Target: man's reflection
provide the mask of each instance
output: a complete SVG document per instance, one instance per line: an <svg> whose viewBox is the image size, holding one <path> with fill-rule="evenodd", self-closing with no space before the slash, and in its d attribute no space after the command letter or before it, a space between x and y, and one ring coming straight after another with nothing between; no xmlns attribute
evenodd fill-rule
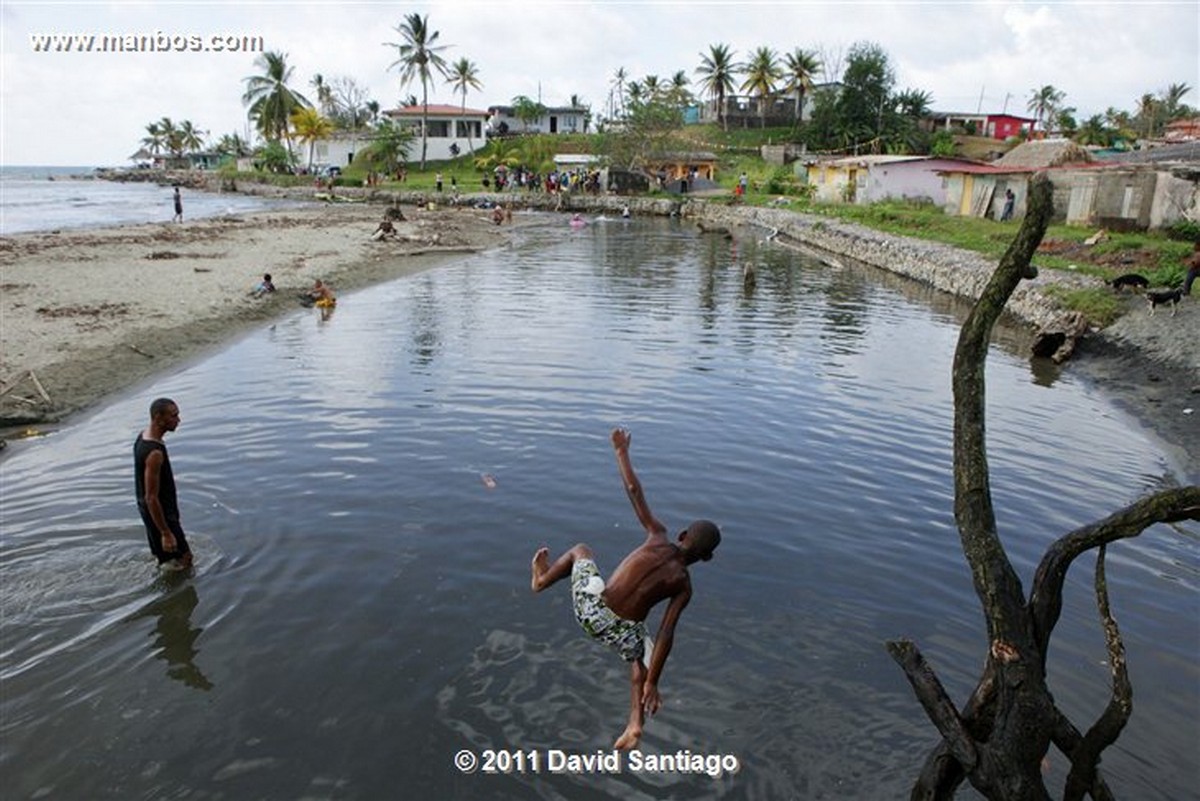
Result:
<svg viewBox="0 0 1200 801"><path fill-rule="evenodd" d="M167 676L196 689L209 691L213 686L192 660L200 651L194 644L204 629L192 626L190 618L198 603L198 597L194 585L189 585L157 601L148 608L145 614L157 616L153 646L155 657L167 661Z"/></svg>

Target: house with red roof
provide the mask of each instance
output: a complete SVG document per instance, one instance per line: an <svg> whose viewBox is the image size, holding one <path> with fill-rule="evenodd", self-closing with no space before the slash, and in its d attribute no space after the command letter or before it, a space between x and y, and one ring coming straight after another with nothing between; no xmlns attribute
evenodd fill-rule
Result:
<svg viewBox="0 0 1200 801"><path fill-rule="evenodd" d="M1027 135L1031 132L1036 119L1005 113L972 113L950 112L931 112L926 118L932 125L932 130L965 130L979 136L1005 141L1008 137Z"/></svg>

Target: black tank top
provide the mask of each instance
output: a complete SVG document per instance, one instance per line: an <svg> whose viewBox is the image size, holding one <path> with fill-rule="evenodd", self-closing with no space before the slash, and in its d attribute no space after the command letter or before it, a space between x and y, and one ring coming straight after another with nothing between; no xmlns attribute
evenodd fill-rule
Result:
<svg viewBox="0 0 1200 801"><path fill-rule="evenodd" d="M133 447L135 466L135 490L139 509L145 509L145 467L148 456L154 451L161 451L163 456L159 479L158 499L167 520L178 521L180 517L176 495L176 489L167 449L163 443L144 439L140 432Z"/></svg>

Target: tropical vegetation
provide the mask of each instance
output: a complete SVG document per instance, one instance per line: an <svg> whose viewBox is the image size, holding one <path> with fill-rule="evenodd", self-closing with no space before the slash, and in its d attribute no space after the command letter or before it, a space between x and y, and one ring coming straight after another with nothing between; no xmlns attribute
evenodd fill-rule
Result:
<svg viewBox="0 0 1200 801"><path fill-rule="evenodd" d="M447 48L436 44L441 33L428 29L428 18L412 12L395 29L402 41L388 44L397 50L398 58L387 69L399 68L402 86L408 86L415 80L419 80L422 90L421 160L420 167L425 170L427 151L428 113L428 88L435 72L448 78L448 67L441 52Z"/></svg>
<svg viewBox="0 0 1200 801"><path fill-rule="evenodd" d="M791 177L763 165L750 155L762 141L799 143L816 152L955 155L971 128L934 131L928 120L936 98L919 87L898 88L888 54L878 43L855 42L845 55L798 45L780 53L767 46L752 47L742 57L728 43L714 43L699 53L694 68L635 77L623 66L614 71L606 100L598 115L575 94L569 106L585 110L585 130L594 122L594 134L569 147L606 158L610 163L633 169L671 150L710 149L731 154L745 152L733 174L745 171L756 176L755 185L777 187L781 194L804 194ZM360 149L358 169L392 175L406 164L416 136L420 136L420 174L428 168L429 88L443 79L465 114L469 94L484 89L479 66L466 55L447 63L439 34L427 17L412 12L393 27L399 39L385 43L397 56L387 69L399 72L401 91L420 85L420 97L409 92L401 102L422 108L420 124L409 128L381 116L381 106L353 77L313 73L303 95L287 53L265 52L255 60L256 73L245 77L242 97L256 142L234 132L218 136L208 149L229 158L255 157L253 162L270 170L314 169L317 143L346 130L371 142ZM1193 87L1183 82L1138 97L1129 111L1113 107L1079 121L1064 92L1050 83L1031 88L1025 102L1035 135L1066 135L1085 146L1130 147L1139 139L1161 137L1170 122L1197 114L1187 102ZM517 95L511 101L522 143L476 142L473 128L467 130L467 154L459 164L471 169L492 169L517 157L527 166L552 163L533 127L548 109L527 95ZM205 147L206 134L189 121L164 117L147 125L141 143L147 153L178 160ZM691 124L701 103L718 127ZM561 133L553 140L559 148L567 145ZM303 160L295 157L297 147L308 149ZM731 131L731 115L740 124Z"/></svg>

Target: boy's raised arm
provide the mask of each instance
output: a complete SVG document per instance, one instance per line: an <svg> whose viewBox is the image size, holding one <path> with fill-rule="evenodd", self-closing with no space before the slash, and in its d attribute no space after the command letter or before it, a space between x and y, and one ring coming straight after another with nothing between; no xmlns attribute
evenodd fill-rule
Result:
<svg viewBox="0 0 1200 801"><path fill-rule="evenodd" d="M612 431L611 439L616 455L620 474L628 496L639 520L649 534L666 534L666 527L656 519L648 506L640 483L633 469L628 452L631 441L631 434L623 429L617 428Z"/></svg>

